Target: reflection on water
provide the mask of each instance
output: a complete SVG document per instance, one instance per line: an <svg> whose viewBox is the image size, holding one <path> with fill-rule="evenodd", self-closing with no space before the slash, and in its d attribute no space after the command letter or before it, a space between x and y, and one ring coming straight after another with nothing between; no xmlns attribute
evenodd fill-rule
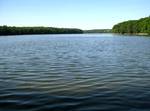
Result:
<svg viewBox="0 0 150 111"><path fill-rule="evenodd" d="M81 35L36 35L0 37L0 110L5 111L9 110L14 111L26 110L37 111L45 110L58 111L97 111L101 110L103 111L107 110L124 111L150 111L150 38L146 37L131 37L125 36L125 37L107 34L83 34Z"/></svg>

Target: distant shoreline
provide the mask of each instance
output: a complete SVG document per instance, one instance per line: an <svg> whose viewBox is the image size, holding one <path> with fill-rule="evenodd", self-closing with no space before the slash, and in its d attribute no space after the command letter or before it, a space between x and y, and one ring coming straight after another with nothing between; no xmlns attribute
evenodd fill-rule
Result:
<svg viewBox="0 0 150 111"><path fill-rule="evenodd" d="M136 34L127 33L121 34L123 33L115 33L109 32L111 33L106 33L102 32L104 33L100 32L98 33L61 33L57 34L59 33L47 34L21 34L7 35L0 35L0 37L3 36L14 36L23 35L21 36L26 35L64 35L65 34L66 35L77 34L75 35L80 34L111 34L118 35L131 36L145 36L150 37L150 35L149 35L146 33L134 33Z"/></svg>
<svg viewBox="0 0 150 111"><path fill-rule="evenodd" d="M0 35L4 35L2 36L7 35L28 35L43 34L82 34L83 32L83 30L75 28L63 28L47 27L21 27L9 26L3 25L5 26L0 26Z"/></svg>
<svg viewBox="0 0 150 111"><path fill-rule="evenodd" d="M131 35L144 36L150 36L149 33L129 33L115 32L114 29L97 29L85 30L74 28L63 28L47 27L23 27L7 26L0 26L0 36L18 35L40 35L55 34L59 34L57 35L64 34L105 34L103 33L107 34L111 33L112 34L125 35L129 35L133 36Z"/></svg>

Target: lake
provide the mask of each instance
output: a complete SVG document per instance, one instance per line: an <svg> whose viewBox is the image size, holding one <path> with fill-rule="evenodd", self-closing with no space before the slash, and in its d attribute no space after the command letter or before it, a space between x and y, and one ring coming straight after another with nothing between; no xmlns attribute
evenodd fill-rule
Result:
<svg viewBox="0 0 150 111"><path fill-rule="evenodd" d="M6 36L1 36L0 39L0 111L71 111L142 111L150 111L150 37L138 36L127 36L108 34L69 34L67 35L28 35Z"/></svg>

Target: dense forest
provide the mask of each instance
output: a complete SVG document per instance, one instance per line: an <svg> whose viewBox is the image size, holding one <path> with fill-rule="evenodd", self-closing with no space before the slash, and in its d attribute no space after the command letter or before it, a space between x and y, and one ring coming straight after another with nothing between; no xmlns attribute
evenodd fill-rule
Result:
<svg viewBox="0 0 150 111"><path fill-rule="evenodd" d="M128 33L131 34L137 34L150 35L150 15L149 17L138 19L140 20L132 20L123 22L118 24L114 26L112 31L115 33L119 33L124 34Z"/></svg>
<svg viewBox="0 0 150 111"><path fill-rule="evenodd" d="M45 27L18 27L4 26L0 26L0 35L15 35L30 34L74 34L83 33L83 31L79 29L69 28L61 28Z"/></svg>
<svg viewBox="0 0 150 111"><path fill-rule="evenodd" d="M111 33L111 29L93 29L91 30L84 30L84 33Z"/></svg>

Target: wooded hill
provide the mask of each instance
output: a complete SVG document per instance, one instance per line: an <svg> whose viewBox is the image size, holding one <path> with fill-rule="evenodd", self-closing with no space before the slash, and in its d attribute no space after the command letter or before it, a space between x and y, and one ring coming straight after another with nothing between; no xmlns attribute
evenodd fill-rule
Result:
<svg viewBox="0 0 150 111"><path fill-rule="evenodd" d="M0 35L15 35L30 34L74 34L83 33L83 31L79 29L71 28L62 28L46 27L18 27L4 26L0 26Z"/></svg>
<svg viewBox="0 0 150 111"><path fill-rule="evenodd" d="M136 34L141 35L139 34L144 35L150 35L150 17L145 17L147 18L142 18L138 20L131 20L120 23L119 23L115 25L114 26L112 30L112 32L116 33L127 34L125 33L130 34Z"/></svg>

